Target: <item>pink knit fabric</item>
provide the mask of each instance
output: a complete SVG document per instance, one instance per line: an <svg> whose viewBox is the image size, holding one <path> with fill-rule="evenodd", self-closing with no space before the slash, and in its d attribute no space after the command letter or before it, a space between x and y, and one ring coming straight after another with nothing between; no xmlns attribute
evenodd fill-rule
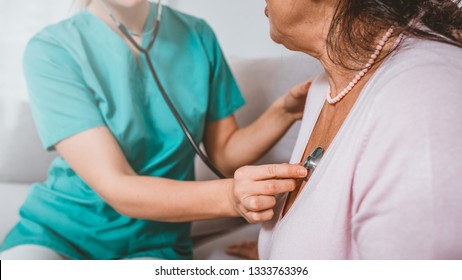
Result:
<svg viewBox="0 0 462 280"><path fill-rule="evenodd" d="M286 195L279 197L275 218L262 226L259 241L259 250L261 259L462 259L462 49L440 43L407 38L400 50L388 58L367 84L347 119L309 181L287 214L281 218L281 211ZM326 76L321 76L314 83L310 91L300 133L290 162L299 162L325 99L328 84Z"/></svg>

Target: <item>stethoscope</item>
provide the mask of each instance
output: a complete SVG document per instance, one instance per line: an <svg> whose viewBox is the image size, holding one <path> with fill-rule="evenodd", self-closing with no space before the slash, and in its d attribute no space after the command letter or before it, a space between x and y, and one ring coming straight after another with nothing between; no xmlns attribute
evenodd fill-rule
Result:
<svg viewBox="0 0 462 280"><path fill-rule="evenodd" d="M207 156L202 151L196 143L191 133L188 129L186 125L167 94L154 68L149 52L152 48L157 37L161 20L162 9L161 0L158 0L156 10L156 18L153 26L151 38L146 48L144 48L135 41L132 36L141 36L145 34L135 34L129 30L123 23L114 16L104 2L105 1L100 1L107 11L112 20L115 22L118 28L126 38L140 53L144 54L148 64L149 69L159 89L161 94L191 145L197 154L204 163L214 174L220 178L226 178L223 174Z"/></svg>
<svg viewBox="0 0 462 280"><path fill-rule="evenodd" d="M308 176L312 174L318 165L324 154L324 149L321 147L317 147L306 159L303 165L308 171Z"/></svg>
<svg viewBox="0 0 462 280"><path fill-rule="evenodd" d="M223 174L207 156L202 151L196 143L192 135L167 94L154 68L149 52L152 48L157 37L161 20L162 9L161 0L158 0L156 10L156 17L152 31L152 35L147 47L145 49L135 41L132 36L142 36L145 34L136 34L128 30L126 26L112 14L110 10L103 1L100 1L113 21L114 21L118 28L130 43L141 53L145 56L150 71L159 89L161 94L191 145L197 154L204 163L214 174L220 178L227 178ZM308 170L308 174L311 174L316 168L323 155L324 151L321 147L318 147L308 156L303 165Z"/></svg>

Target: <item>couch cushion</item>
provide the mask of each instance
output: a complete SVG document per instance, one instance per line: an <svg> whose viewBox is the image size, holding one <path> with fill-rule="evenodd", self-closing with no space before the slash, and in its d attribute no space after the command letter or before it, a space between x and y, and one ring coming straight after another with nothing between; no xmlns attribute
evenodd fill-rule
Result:
<svg viewBox="0 0 462 280"><path fill-rule="evenodd" d="M0 182L0 215L1 219L0 226L0 244L2 244L5 237L14 225L18 222L19 218L19 209L24 201L29 190L30 186L29 184L20 184L4 183Z"/></svg>
<svg viewBox="0 0 462 280"><path fill-rule="evenodd" d="M25 183L38 182L44 180L47 173L47 169L51 161L57 155L54 153L48 153L43 149L35 128L28 102L24 99L0 96L0 182L16 182Z"/></svg>
<svg viewBox="0 0 462 280"><path fill-rule="evenodd" d="M321 73L322 69L318 61L304 54L298 53L289 53L291 54L275 58L248 59L230 58L228 61L246 101L246 105L236 113L236 118L240 126L244 126L249 124L264 112L272 103L275 100L289 91L291 87L297 84L308 80ZM258 163L280 163L289 161L299 130L299 123L297 123L286 134ZM214 174L196 157L196 173L198 180L209 179L216 178Z"/></svg>

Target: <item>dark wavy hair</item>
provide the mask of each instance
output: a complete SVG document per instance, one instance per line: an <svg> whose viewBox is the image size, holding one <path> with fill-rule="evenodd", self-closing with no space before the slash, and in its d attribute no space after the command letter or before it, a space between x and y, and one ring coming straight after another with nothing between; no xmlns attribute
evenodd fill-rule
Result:
<svg viewBox="0 0 462 280"><path fill-rule="evenodd" d="M395 24L395 36L400 33L420 38L438 41L462 47L462 0L339 0L333 18L327 38L327 48L329 57L335 63L351 70L358 70L369 57L364 55L373 52L378 39L391 26ZM422 29L422 25L428 27Z"/></svg>

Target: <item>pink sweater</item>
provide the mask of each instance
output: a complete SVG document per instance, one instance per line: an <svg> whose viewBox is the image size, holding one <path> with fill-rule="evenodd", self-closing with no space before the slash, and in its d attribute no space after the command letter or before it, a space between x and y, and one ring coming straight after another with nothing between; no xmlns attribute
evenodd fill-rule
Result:
<svg viewBox="0 0 462 280"><path fill-rule="evenodd" d="M281 211L286 195L279 197L275 218L264 224L259 237L259 250L261 259L462 259L462 49L440 43L407 38L400 50L388 58L369 81L321 162L287 214L281 219ZM309 93L304 117L291 162L299 162L325 99L328 85L326 76L321 76L314 83Z"/></svg>

